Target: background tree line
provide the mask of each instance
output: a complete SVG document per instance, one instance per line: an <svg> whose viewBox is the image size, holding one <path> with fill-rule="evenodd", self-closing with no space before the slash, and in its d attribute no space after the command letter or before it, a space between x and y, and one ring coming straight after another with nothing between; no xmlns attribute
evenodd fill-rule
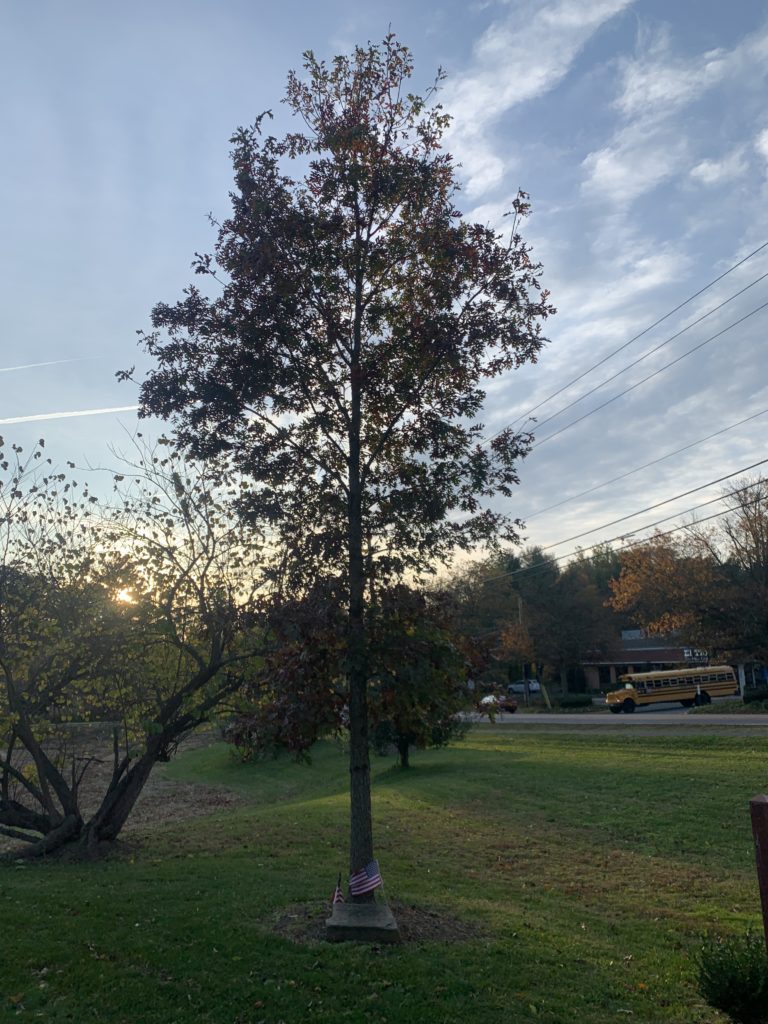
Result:
<svg viewBox="0 0 768 1024"><path fill-rule="evenodd" d="M558 684L564 691L583 688L582 663L604 658L620 637L622 629L640 627L649 635L674 637L677 645L706 649L714 662L768 661L768 480L758 478L741 480L735 488L724 495L722 508L707 521L690 521L682 531L654 534L651 538L619 549L604 545L578 555L566 563L538 547L496 555L463 568L448 585L459 605L461 629L486 651L485 678L501 684L529 674Z"/></svg>
<svg viewBox="0 0 768 1024"><path fill-rule="evenodd" d="M485 653L483 678L504 684L526 676L556 683L563 691L584 689L581 665L586 660L604 655L626 621L607 606L611 595L611 582L619 576L620 568L619 555L609 548L599 548L590 555L582 553L565 565L539 547L531 547L519 552L500 553L465 568L452 578L450 588L461 608L461 627Z"/></svg>

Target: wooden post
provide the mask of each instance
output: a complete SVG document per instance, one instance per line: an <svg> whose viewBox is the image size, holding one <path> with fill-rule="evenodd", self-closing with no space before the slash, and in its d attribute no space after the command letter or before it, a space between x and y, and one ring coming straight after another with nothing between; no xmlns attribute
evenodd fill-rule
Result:
<svg viewBox="0 0 768 1024"><path fill-rule="evenodd" d="M758 880L760 894L767 951L768 951L768 795L760 795L750 800L750 809L755 849Z"/></svg>

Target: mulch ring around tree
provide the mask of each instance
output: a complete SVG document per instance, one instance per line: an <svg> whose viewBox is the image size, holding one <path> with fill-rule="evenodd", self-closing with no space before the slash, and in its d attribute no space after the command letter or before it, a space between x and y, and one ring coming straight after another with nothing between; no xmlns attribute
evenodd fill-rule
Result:
<svg viewBox="0 0 768 1024"><path fill-rule="evenodd" d="M412 943L429 942L442 942L451 943L469 941L484 937L487 933L475 924L458 919L444 912L391 900L389 904L397 922L402 942ZM296 905L284 908L264 923L269 930L298 944L326 941L325 923L331 912L329 901L317 901L309 904Z"/></svg>

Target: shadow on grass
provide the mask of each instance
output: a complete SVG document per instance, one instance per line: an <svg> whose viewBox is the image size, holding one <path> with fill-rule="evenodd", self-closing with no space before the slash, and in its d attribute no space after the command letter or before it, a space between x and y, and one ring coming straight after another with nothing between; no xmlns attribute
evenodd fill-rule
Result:
<svg viewBox="0 0 768 1024"><path fill-rule="evenodd" d="M497 734L478 731L458 746L416 753L408 770L376 757L372 759L373 799L388 802L398 795L412 802L409 814L419 813L418 804L461 814L469 823L480 818L493 820L498 827L513 829L556 822L575 833L589 835L606 847L631 848L642 854L678 859L682 870L691 858L714 872L750 868L753 857L747 808L749 798L765 787L764 759L753 739L710 737L674 738ZM347 755L341 744L321 743L314 749L312 765L298 764L285 757L248 764L239 763L224 744L182 754L169 768L172 777L227 786L239 794L251 808L280 806L290 816L292 807L345 799L348 791ZM339 809L332 807L322 813L332 817Z"/></svg>

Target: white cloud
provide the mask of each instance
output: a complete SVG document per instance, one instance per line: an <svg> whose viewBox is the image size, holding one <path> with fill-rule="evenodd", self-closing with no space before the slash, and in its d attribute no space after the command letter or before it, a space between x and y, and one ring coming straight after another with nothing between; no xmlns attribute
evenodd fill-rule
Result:
<svg viewBox="0 0 768 1024"><path fill-rule="evenodd" d="M768 127L758 134L755 140L755 148L762 157L768 162Z"/></svg>
<svg viewBox="0 0 768 1024"><path fill-rule="evenodd" d="M589 154L582 163L586 176L583 190L589 194L594 194L617 205L629 204L678 172L688 160L686 139L672 137L662 132L652 133L629 128L617 135L612 143Z"/></svg>
<svg viewBox="0 0 768 1024"><path fill-rule="evenodd" d="M653 40L648 50L639 57L624 64L623 90L615 103L626 117L668 116L701 96L703 92L718 84L728 73L732 65L733 55L721 50L710 51L691 60L675 59L669 52L669 40L666 32L661 32Z"/></svg>
<svg viewBox="0 0 768 1024"><path fill-rule="evenodd" d="M703 185L713 185L732 180L743 175L747 170L748 166L744 157L744 150L740 148L720 160L705 159L691 169L690 176Z"/></svg>
<svg viewBox="0 0 768 1024"><path fill-rule="evenodd" d="M582 295L578 308L581 317L598 317L615 310L626 310L643 297L654 292L680 277L688 263L672 247L665 250L658 248L656 252L648 251L636 252L629 258L625 257L619 274L602 288L592 290L588 296ZM573 295L574 304L577 298Z"/></svg>
<svg viewBox="0 0 768 1024"><path fill-rule="evenodd" d="M719 49L683 58L672 53L668 33L663 30L655 34L635 58L623 60L620 91L614 103L625 122L604 146L588 154L582 164L585 173L583 192L594 194L624 208L668 179L686 172L701 183L709 185L737 177L747 169L741 149L718 161L703 159L690 169L690 152L695 146L695 130L689 122L683 120L683 112L699 101L711 90L739 80L758 88L763 78L765 57L768 52L768 32L762 30L744 39L731 50Z"/></svg>
<svg viewBox="0 0 768 1024"><path fill-rule="evenodd" d="M491 127L507 111L520 104L545 94L561 81L584 46L602 24L629 6L631 0L595 0L587 5L581 0L556 0L543 4L529 0L515 5L507 17L491 24L475 45L473 69L448 82L442 100L455 120L447 140L464 167L467 193L474 198L483 195L501 182L510 165L495 150L489 136Z"/></svg>

